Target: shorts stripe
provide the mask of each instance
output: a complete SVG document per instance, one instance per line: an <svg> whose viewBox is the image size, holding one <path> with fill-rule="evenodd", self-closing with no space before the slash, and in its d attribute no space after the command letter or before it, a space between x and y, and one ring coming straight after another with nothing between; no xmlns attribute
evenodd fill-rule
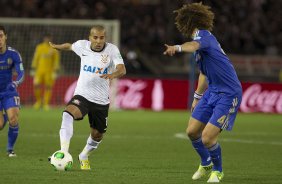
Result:
<svg viewBox="0 0 282 184"><path fill-rule="evenodd" d="M230 113L229 113L226 118L221 128L223 130L225 130L228 126L229 125L229 121Z"/></svg>
<svg viewBox="0 0 282 184"><path fill-rule="evenodd" d="M227 129L227 128L229 124L229 119L231 114L235 112L236 107L238 104L238 98L237 97L233 99L232 106L229 110L229 112L221 128L223 130Z"/></svg>

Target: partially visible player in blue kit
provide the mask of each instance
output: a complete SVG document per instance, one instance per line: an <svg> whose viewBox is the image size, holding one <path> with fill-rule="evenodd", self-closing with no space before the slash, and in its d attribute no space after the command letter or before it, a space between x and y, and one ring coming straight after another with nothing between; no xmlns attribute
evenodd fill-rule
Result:
<svg viewBox="0 0 282 184"><path fill-rule="evenodd" d="M19 53L11 47L7 47L7 34L4 26L0 26L0 130L2 130L8 121L9 123L8 137L7 150L7 155L10 157L15 157L16 155L14 151L14 146L18 136L19 128L18 122L20 103L20 98L17 89L18 85L22 83L24 78L24 70L21 57ZM13 72L17 72L17 78L13 82Z"/></svg>
<svg viewBox="0 0 282 184"><path fill-rule="evenodd" d="M242 96L242 87L232 64L215 37L211 32L213 26L214 14L210 11L210 7L199 3L185 4L183 7L175 11L177 14L175 22L179 31L185 36L193 40L180 45L167 45L164 54L172 56L177 52L192 52L199 67L200 71L198 86L194 94L194 99L191 110L192 116L189 121L187 130L187 134L190 139L195 150L201 158L201 162L199 167L192 177L193 181L201 178L211 171L208 183L216 183L223 179L222 158L220 145L218 142L218 138L222 130L231 130L233 126L237 112L241 102Z"/></svg>

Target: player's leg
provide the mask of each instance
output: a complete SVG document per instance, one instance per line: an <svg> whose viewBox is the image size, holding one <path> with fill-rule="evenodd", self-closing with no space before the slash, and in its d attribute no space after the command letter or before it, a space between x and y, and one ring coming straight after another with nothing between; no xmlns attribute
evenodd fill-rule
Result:
<svg viewBox="0 0 282 184"><path fill-rule="evenodd" d="M89 121L91 129L91 133L87 140L85 147L79 155L79 159L82 171L83 170L90 170L90 164L88 158L88 157L92 151L96 150L101 142L103 137L103 135L106 131L107 127L107 122L109 105L105 105L93 104L94 103L90 104L93 105L92 110L94 107L94 109L99 106L99 110L94 110L88 113Z"/></svg>
<svg viewBox="0 0 282 184"><path fill-rule="evenodd" d="M218 182L223 179L224 173L223 175L222 162L222 156L220 144L217 142L219 135L222 130L231 130L234 124L235 119L239 106L240 106L241 98L236 97L234 98L227 97L223 94L219 94L215 103L215 107L213 110L213 114L210 119L209 122L203 131L203 133L202 137L204 145L208 148L212 161L214 165L213 170L208 181L209 182Z"/></svg>
<svg viewBox="0 0 282 184"><path fill-rule="evenodd" d="M7 120L6 121L4 115L2 111L0 111L0 130L1 130L5 127ZM7 116L6 115L6 117L7 117Z"/></svg>
<svg viewBox="0 0 282 184"><path fill-rule="evenodd" d="M5 126L8 120L7 115L4 110L3 106L2 105L0 101L0 130L2 130Z"/></svg>
<svg viewBox="0 0 282 184"><path fill-rule="evenodd" d="M195 108L189 121L188 127L186 131L188 136L192 143L193 147L200 157L201 158L201 162L197 171L193 174L192 178L193 180L197 180L201 178L211 171L212 167L212 163L211 160L210 155L207 149L204 145L202 139L202 132L212 114L212 108L208 105L208 101L205 95L198 103ZM204 94L207 95L209 94Z"/></svg>
<svg viewBox="0 0 282 184"><path fill-rule="evenodd" d="M201 158L201 165L206 166L204 165L208 165L211 163L210 160L209 154L207 150L204 146L202 142L202 132L206 125L203 123L192 117L191 117L189 121L189 123L186 132L188 136L191 141L194 148L197 152Z"/></svg>
<svg viewBox="0 0 282 184"><path fill-rule="evenodd" d="M197 171L193 174L192 178L193 180L197 180L201 178L207 174L211 169L212 167L212 163L210 157L210 155L207 149L204 145L202 141L202 132L206 125L203 123L191 117L189 121L188 127L186 131L188 136L191 141L193 147L200 157L201 158L201 162Z"/></svg>
<svg viewBox="0 0 282 184"><path fill-rule="evenodd" d="M69 151L69 147L70 141L72 137L73 133L73 124L74 120L79 120L83 119L83 118L88 111L87 106L87 102L85 102L83 97L78 96L74 96L70 101L66 107L62 115L62 120L60 132L59 131L60 136L60 140L61 150L67 151L68 152Z"/></svg>
<svg viewBox="0 0 282 184"><path fill-rule="evenodd" d="M208 150L213 164L212 173L208 181L209 182L218 182L223 178L222 165L222 161L221 148L219 143L217 142L219 134L220 134L221 130L220 128L210 123L209 122L203 131L202 137L203 143Z"/></svg>
<svg viewBox="0 0 282 184"><path fill-rule="evenodd" d="M41 85L43 82L42 74L36 72L35 76L34 77L33 82L34 94L36 102L35 102L33 106L35 109L39 109L41 106L42 101L41 96L42 91L41 90Z"/></svg>
<svg viewBox="0 0 282 184"><path fill-rule="evenodd" d="M52 91L52 87L48 86L45 86L44 89L43 105L43 109L46 111L50 110L50 106L49 105L51 97Z"/></svg>
<svg viewBox="0 0 282 184"><path fill-rule="evenodd" d="M18 120L19 114L19 108L17 107L13 107L8 109L7 108L7 113L9 121L8 138L7 148L7 152L9 157L13 157L17 155L14 152L14 146L17 140L17 139L19 132L19 124Z"/></svg>
<svg viewBox="0 0 282 184"><path fill-rule="evenodd" d="M69 149L70 141L73 135L73 123L75 119L78 119L82 117L82 114L77 106L73 105L67 105L66 109L63 111L62 116L62 121L60 130L59 135L60 133L60 142L61 150L67 151L68 153Z"/></svg>
<svg viewBox="0 0 282 184"><path fill-rule="evenodd" d="M14 152L14 146L17 140L17 139L19 132L19 120L18 122L19 116L20 98L17 96L10 96L12 97L6 96L8 97L1 102L3 102L2 104L7 114L8 119L9 123L8 135L7 152L9 157L13 157L17 155Z"/></svg>
<svg viewBox="0 0 282 184"><path fill-rule="evenodd" d="M100 143L103 137L103 133L100 133L97 129L93 128L91 128L91 133L88 138L85 146L81 153L80 152L79 158L83 160L84 160L88 159L89 153L98 148L98 146Z"/></svg>
<svg viewBox="0 0 282 184"><path fill-rule="evenodd" d="M45 74L44 79L44 88L43 105L43 109L47 111L50 109L49 104L51 99L52 93L52 88L54 83L54 79L52 77L52 73L47 73L49 74Z"/></svg>
<svg viewBox="0 0 282 184"><path fill-rule="evenodd" d="M3 112L4 111L0 110L0 130L2 130L3 129L5 125L3 124L5 123L4 118Z"/></svg>
<svg viewBox="0 0 282 184"><path fill-rule="evenodd" d="M217 141L219 135L221 131L222 130L218 127L210 123L208 123L203 131L202 138L203 144L204 144L206 148L208 148L213 164L214 162L213 170L217 170L221 172L222 171L221 156L221 149L219 144Z"/></svg>
<svg viewBox="0 0 282 184"><path fill-rule="evenodd" d="M79 157L80 165L82 170L89 170L91 169L89 160L88 158L91 152L97 149L99 145L100 144L103 137L103 133L100 133L97 129L91 128L91 133L88 138L86 142L86 144L84 148L80 154L79 153Z"/></svg>

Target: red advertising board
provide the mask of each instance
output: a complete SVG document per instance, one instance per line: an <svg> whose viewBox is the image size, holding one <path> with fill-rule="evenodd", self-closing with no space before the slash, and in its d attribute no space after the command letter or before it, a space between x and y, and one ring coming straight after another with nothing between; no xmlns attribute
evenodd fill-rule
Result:
<svg viewBox="0 0 282 184"><path fill-rule="evenodd" d="M65 104L64 98L66 95L66 93L71 86L77 79L76 77L62 77L58 78L54 85L53 90L51 102L52 105L60 105ZM29 105L35 102L33 92L33 78L29 76L25 76L25 80L24 81L19 87L19 91L21 100L21 104L25 105ZM73 94L72 92L71 96Z"/></svg>
<svg viewBox="0 0 282 184"><path fill-rule="evenodd" d="M117 108L126 109L151 109L155 110L172 109L188 109L189 84L189 80L178 80L156 79L119 79L112 88L116 93L112 99L113 102ZM243 97L240 109L243 112L248 112L282 113L282 84L278 83L243 83ZM51 104L54 105L63 105L72 97L76 84L76 77L60 77L56 82L53 93ZM32 83L32 78L28 76L19 89L21 97L22 104L32 104L34 101Z"/></svg>
<svg viewBox="0 0 282 184"><path fill-rule="evenodd" d="M242 102L240 108L241 112L257 112L274 113L278 113L282 114L282 84L276 83L244 83L242 84L243 88L243 95Z"/></svg>
<svg viewBox="0 0 282 184"><path fill-rule="evenodd" d="M143 108L156 110L169 109L187 109L188 99L188 81L184 80L171 80L149 79L122 79L118 81L118 92L116 98L116 106L120 108L138 109Z"/></svg>

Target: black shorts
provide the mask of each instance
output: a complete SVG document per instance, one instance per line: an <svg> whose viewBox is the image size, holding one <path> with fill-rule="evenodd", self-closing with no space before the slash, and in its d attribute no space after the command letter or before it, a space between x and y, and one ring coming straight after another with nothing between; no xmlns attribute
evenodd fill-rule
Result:
<svg viewBox="0 0 282 184"><path fill-rule="evenodd" d="M85 115L88 114L89 123L92 128L96 129L101 133L105 133L107 128L107 120L108 116L109 104L105 105L97 104L89 101L85 98L79 95L75 95L69 102L67 105L74 105L78 107L82 114L82 118L75 120L82 120Z"/></svg>

